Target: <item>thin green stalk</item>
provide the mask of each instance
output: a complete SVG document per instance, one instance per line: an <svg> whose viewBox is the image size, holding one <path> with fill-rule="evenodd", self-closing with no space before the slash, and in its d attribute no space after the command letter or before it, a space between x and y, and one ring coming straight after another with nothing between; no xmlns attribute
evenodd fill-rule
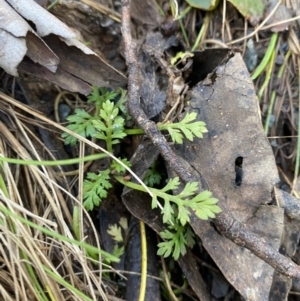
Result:
<svg viewBox="0 0 300 301"><path fill-rule="evenodd" d="M190 45L189 40L186 32L185 27L181 19L178 20L179 22L182 33L182 35L186 44L186 45L189 49Z"/></svg>
<svg viewBox="0 0 300 301"><path fill-rule="evenodd" d="M264 131L266 135L268 134L270 121L271 115L272 113L275 100L277 94L275 90L273 90L271 94L269 105L264 127ZM280 68L278 72L277 79L281 79L283 75L283 73L287 65L287 62L292 52L288 51L285 56L284 61Z"/></svg>
<svg viewBox="0 0 300 301"><path fill-rule="evenodd" d="M119 258L118 258L114 256L109 253L95 247L84 242L79 241L67 237L57 233L57 232L53 231L38 225L14 213L13 213L2 205L0 205L0 211L4 213L5 215L18 220L34 229L38 230L45 234L50 236L61 241L67 242L78 246L83 248L88 252L89 252L103 256L107 261L112 262L119 262Z"/></svg>
<svg viewBox="0 0 300 301"><path fill-rule="evenodd" d="M298 129L297 146L297 150L296 157L295 168L293 184L293 189L291 190L294 190L295 185L298 178L299 173L300 157L300 140L299 136L300 130L300 114L298 114ZM298 91L300 88L300 70L299 65L300 67L300 60L298 56ZM300 93L298 93L298 108L300 108Z"/></svg>
<svg viewBox="0 0 300 301"><path fill-rule="evenodd" d="M112 123L110 122L108 122L107 127L107 133L106 131L107 139L105 140L106 144L106 148L109 153L113 153L112 141L113 127Z"/></svg>
<svg viewBox="0 0 300 301"><path fill-rule="evenodd" d="M194 44L191 50L194 51L198 48L199 45L203 35L205 32L208 26L210 21L211 13L207 12L206 11L206 15L205 15L203 23L198 35Z"/></svg>
<svg viewBox="0 0 300 301"><path fill-rule="evenodd" d="M271 57L270 61L268 65L266 76L264 81L258 93L258 100L260 101L262 96L264 92L264 91L268 85L272 76L272 72L274 68L274 63L276 55L275 51L273 51Z"/></svg>
<svg viewBox="0 0 300 301"><path fill-rule="evenodd" d="M138 128L134 129L125 129L124 132L125 133L128 135L140 135L144 134L144 131L142 129Z"/></svg>
<svg viewBox="0 0 300 301"><path fill-rule="evenodd" d="M0 190L2 190L2 191L4 195L4 196L8 198L9 196L9 195L5 181L0 173ZM0 160L0 166L4 173L6 173L6 172L3 166L3 164Z"/></svg>
<svg viewBox="0 0 300 301"><path fill-rule="evenodd" d="M190 11L192 8L193 7L189 5L173 20L179 20L186 16Z"/></svg>
<svg viewBox="0 0 300 301"><path fill-rule="evenodd" d="M36 291L37 296L39 296L39 300L46 301L48 301L49 300L44 292L43 288L42 288L34 270L31 264L27 263L30 262L29 258L25 251L21 249L20 251L21 251L22 258L25 259L25 265L27 270L29 274L29 276L34 288Z"/></svg>
<svg viewBox="0 0 300 301"><path fill-rule="evenodd" d="M40 161L36 160L18 159L2 157L0 155L0 161L1 161L13 164L24 165L46 166L57 166L68 165L77 164L83 162L92 161L102 159L108 157L108 155L103 153L99 153L79 158L68 159L62 160L50 160L52 161L42 160Z"/></svg>
<svg viewBox="0 0 300 301"><path fill-rule="evenodd" d="M125 186L132 189L144 192L147 192L145 188L139 184L134 183L129 181L125 181L122 176L115 176L115 177L117 180L118 181ZM163 198L165 197L166 193L161 191L161 190L153 188L154 187L148 187L148 188L151 192L152 193L157 196ZM168 197L169 201L174 202L172 203L178 204L178 199L176 195L168 195ZM182 199L182 203L184 204L190 202L187 200L188 201L183 201Z"/></svg>
<svg viewBox="0 0 300 301"><path fill-rule="evenodd" d="M60 0L56 0L48 6L47 9L48 10L52 9L54 6L60 2Z"/></svg>
<svg viewBox="0 0 300 301"><path fill-rule="evenodd" d="M79 218L80 220L79 208L78 206L74 206L73 211L73 231L76 239L79 241L81 240L80 233L80 222Z"/></svg>
<svg viewBox="0 0 300 301"><path fill-rule="evenodd" d="M139 296L138 301L144 301L145 299L146 292L147 272L147 248L146 231L144 222L140 220L139 223L140 228L141 244L141 278L140 285Z"/></svg>
<svg viewBox="0 0 300 301"><path fill-rule="evenodd" d="M178 5L176 4L176 0L171 0L170 3L170 4L172 15L174 18L174 20L178 20L179 22L183 37L187 46L189 47L189 42L185 28L179 15L178 14Z"/></svg>
<svg viewBox="0 0 300 301"><path fill-rule="evenodd" d="M172 16L176 18L178 15L178 5L177 0L170 0L170 5Z"/></svg>
<svg viewBox="0 0 300 301"><path fill-rule="evenodd" d="M158 2L159 1L155 1L156 5L161 16L165 16L164 10L162 9Z"/></svg>
<svg viewBox="0 0 300 301"><path fill-rule="evenodd" d="M143 130L139 128L134 128L136 129L125 129L124 132L128 135L140 135L144 134L144 131ZM170 123L165 123L163 124L158 124L157 126L160 131L168 130L170 126Z"/></svg>
<svg viewBox="0 0 300 301"><path fill-rule="evenodd" d="M63 278L56 274L51 270L44 265L43 264L43 268L47 274L60 284L68 289L74 293L78 296L82 298L82 300L88 301L92 301L94 300L90 298L66 281Z"/></svg>
<svg viewBox="0 0 300 301"><path fill-rule="evenodd" d="M80 215L79 208L78 206L74 206L73 213L73 221L72 219L73 226L73 230L75 238L79 241L81 240L80 231ZM92 258L96 260L97 260L97 255L94 251L90 251L86 249L87 254Z"/></svg>
<svg viewBox="0 0 300 301"><path fill-rule="evenodd" d="M267 50L263 59L259 65L255 70L251 77L252 80L255 80L263 71L266 67L270 59L273 52L275 51L277 39L278 37L278 33L273 33Z"/></svg>
<svg viewBox="0 0 300 301"><path fill-rule="evenodd" d="M134 183L129 181L124 180L123 177L119 176L115 176L115 177L120 183L129 188L140 191L145 192L146 192L145 188L139 184ZM155 188L149 187L148 187L151 192Z"/></svg>
<svg viewBox="0 0 300 301"><path fill-rule="evenodd" d="M270 120L272 113L273 108L276 96L276 91L272 91L269 104L268 106L268 110L265 122L264 129L265 134L268 135Z"/></svg>
<svg viewBox="0 0 300 301"><path fill-rule="evenodd" d="M101 105L97 105L96 103L95 108L95 110L94 117L98 118L100 113L100 111L102 107L102 102Z"/></svg>
<svg viewBox="0 0 300 301"><path fill-rule="evenodd" d="M283 64L281 66L278 72L278 74L277 78L280 79L282 78L284 72L287 65L289 59L291 55L291 50L288 50L284 58Z"/></svg>
<svg viewBox="0 0 300 301"><path fill-rule="evenodd" d="M45 287L51 301L56 301L56 300L52 292L53 291L50 291L49 285L45 285Z"/></svg>

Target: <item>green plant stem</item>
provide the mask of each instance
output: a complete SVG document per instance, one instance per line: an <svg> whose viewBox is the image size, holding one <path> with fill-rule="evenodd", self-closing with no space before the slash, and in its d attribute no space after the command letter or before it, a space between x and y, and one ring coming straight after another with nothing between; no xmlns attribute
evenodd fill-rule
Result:
<svg viewBox="0 0 300 301"><path fill-rule="evenodd" d="M75 238L79 241L81 240L80 233L80 222L79 218L80 220L79 208L78 206L74 206L73 211L73 230Z"/></svg>
<svg viewBox="0 0 300 301"><path fill-rule="evenodd" d="M77 296L81 297L82 299L83 300L88 301L92 301L94 300L90 298L80 291L74 287L69 283L66 281L61 277L48 268L44 265L43 264L43 268L46 273L56 281L60 284L68 289L73 292L77 294Z"/></svg>
<svg viewBox="0 0 300 301"><path fill-rule="evenodd" d="M177 0L171 0L170 2L171 12L172 10L172 15L174 18L174 20L178 20L182 33L184 40L188 48L189 46L189 42L186 31L181 19L181 18L183 18L178 15L176 15L178 12L178 6L177 4L175 8L175 3L173 3Z"/></svg>
<svg viewBox="0 0 300 301"><path fill-rule="evenodd" d="M9 196L8 189L7 191L7 186L6 186L4 178L3 179L2 174L0 174L0 190L2 190L2 191L4 195L4 196L8 198ZM0 166L3 171L4 174L6 174L6 172L3 166L3 164L0 160Z"/></svg>
<svg viewBox="0 0 300 301"><path fill-rule="evenodd" d="M5 215L18 220L34 229L41 231L41 232L54 238L65 242L71 243L78 246L83 248L88 252L89 252L103 256L107 261L112 262L119 262L119 258L118 258L114 256L109 253L95 247L84 242L78 241L74 239L72 239L62 235L41 226L37 225L30 221L14 213L13 213L2 205L0 205L0 211L4 213Z"/></svg>
<svg viewBox="0 0 300 301"><path fill-rule="evenodd" d="M288 50L284 58L284 59L283 63L279 69L277 77L279 79L281 79L285 70L287 66L288 61L291 55L291 50Z"/></svg>
<svg viewBox="0 0 300 301"><path fill-rule="evenodd" d="M278 33L273 33L267 50L263 59L259 65L255 70L251 77L252 80L255 80L263 71L267 65L270 59L272 54L275 50L275 48L278 36Z"/></svg>
<svg viewBox="0 0 300 301"><path fill-rule="evenodd" d="M299 173L300 157L300 140L299 136L300 130L300 114L298 111L298 127L297 146L296 158L295 167L294 178L293 183L292 192L294 192L294 188L298 178ZM299 57L297 58L298 66L298 91L300 87L300 71L299 67L300 61ZM298 93L298 108L300 108L300 93Z"/></svg>
<svg viewBox="0 0 300 301"><path fill-rule="evenodd" d="M144 131L143 130L139 128L134 128L136 129L127 129L123 131L128 135L140 135L144 134ZM175 124L165 123L163 124L158 124L157 126L160 131L167 130L171 126Z"/></svg>
<svg viewBox="0 0 300 301"><path fill-rule="evenodd" d="M160 14L160 15L164 17L165 15L164 11L160 5L159 5L158 1L155 1L157 7Z"/></svg>
<svg viewBox="0 0 300 301"><path fill-rule="evenodd" d="M194 51L198 48L199 45L203 35L205 32L208 26L210 21L211 13L207 12L206 11L206 15L205 15L203 23L198 35L194 44L191 50Z"/></svg>
<svg viewBox="0 0 300 301"><path fill-rule="evenodd" d="M52 292L53 291L50 291L49 285L45 285L45 287L51 301L56 301L56 300Z"/></svg>
<svg viewBox="0 0 300 301"><path fill-rule="evenodd" d="M178 20L179 22L182 33L182 35L186 44L186 45L189 49L190 45L189 40L186 32L185 27L181 19Z"/></svg>
<svg viewBox="0 0 300 301"><path fill-rule="evenodd" d="M268 110L265 122L264 129L265 134L268 135L269 129L270 119L272 114L273 106L275 101L276 95L276 91L272 91L269 104L268 106Z"/></svg>
<svg viewBox="0 0 300 301"><path fill-rule="evenodd" d="M48 6L47 9L48 10L52 9L54 6L60 2L60 0L56 0Z"/></svg>
<svg viewBox="0 0 300 301"><path fill-rule="evenodd" d="M92 161L105 158L109 156L108 155L103 153L99 153L80 158L76 158L63 160L53 160L49 161L45 160L46 161L42 160L41 161L35 160L19 159L0 157L0 161L1 161L13 164L24 165L46 166L57 166L68 165L77 164L83 162Z"/></svg>
<svg viewBox="0 0 300 301"><path fill-rule="evenodd" d="M73 231L75 238L79 241L81 241L80 230L80 215L79 208L78 206L74 206L73 213L73 221L72 219L73 225ZM96 253L93 251L89 251L91 250L86 249L87 254L92 258L94 259L98 259L96 257Z"/></svg>
<svg viewBox="0 0 300 301"><path fill-rule="evenodd" d="M106 148L109 153L113 153L112 141L113 127L112 123L109 122L107 125L107 133L106 131L107 139L105 140L106 144Z"/></svg>
<svg viewBox="0 0 300 301"><path fill-rule="evenodd" d="M185 15L189 13L192 8L193 7L189 5L173 20L179 20L183 18L184 16L185 18Z"/></svg>
<svg viewBox="0 0 300 301"><path fill-rule="evenodd" d="M49 300L44 292L43 288L41 286L39 281L33 268L29 262L30 262L29 258L25 251L21 249L20 251L22 255L23 260L24 258L26 268L29 274L30 279L37 294L37 295L42 298L40 300L46 301Z"/></svg>
<svg viewBox="0 0 300 301"><path fill-rule="evenodd" d="M125 186L138 191L147 192L144 187L139 184L134 183L129 181L125 181L122 176L115 176L115 177L117 180L118 181ZM147 188L152 192L150 193L152 193L157 196L163 198L165 197L166 193L154 188L150 187ZM168 193L168 197L169 201L171 201L176 204L178 204L178 200L176 195L169 195ZM187 201L182 200L181 203L183 204L187 204L189 203L188 199Z"/></svg>
<svg viewBox="0 0 300 301"><path fill-rule="evenodd" d="M258 100L260 101L265 90L270 81L272 76L272 72L274 69L275 55L275 51L273 51L271 57L267 70L266 76L264 81L260 89L259 88L258 96Z"/></svg>
<svg viewBox="0 0 300 301"><path fill-rule="evenodd" d="M136 128L134 129L128 129L124 130L124 133L128 135L140 135L144 134L144 131L142 129Z"/></svg>
<svg viewBox="0 0 300 301"><path fill-rule="evenodd" d="M146 231L144 222L140 220L139 223L140 228L141 244L141 278L140 285L139 296L138 301L144 301L145 299L146 292L147 272L147 248Z"/></svg>
<svg viewBox="0 0 300 301"><path fill-rule="evenodd" d="M269 105L264 127L264 131L267 136L269 129L270 119L274 104L277 93L274 89L271 94ZM287 63L288 60L292 52L288 51L285 56L284 61L280 68L278 72L277 79L281 79L283 75L283 73L286 67Z"/></svg>
<svg viewBox="0 0 300 301"><path fill-rule="evenodd" d="M129 181L123 180L125 179L121 176L115 176L116 180L118 181L125 186L129 188L143 192L146 192L145 188L139 184L134 183ZM151 192L155 191L155 195L157 190L151 187L148 187L148 188L150 191Z"/></svg>

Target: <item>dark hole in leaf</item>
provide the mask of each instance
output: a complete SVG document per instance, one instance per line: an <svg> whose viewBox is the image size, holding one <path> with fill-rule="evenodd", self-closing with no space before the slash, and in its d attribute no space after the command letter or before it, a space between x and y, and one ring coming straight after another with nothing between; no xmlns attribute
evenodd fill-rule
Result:
<svg viewBox="0 0 300 301"><path fill-rule="evenodd" d="M26 20L28 23L32 28L36 33L36 31L37 29L35 24L31 21L26 19Z"/></svg>
<svg viewBox="0 0 300 301"><path fill-rule="evenodd" d="M241 186L243 178L243 172L242 168L243 162L243 157L240 156L236 158L235 163L235 171L236 175L235 180L235 185L237 186Z"/></svg>
<svg viewBox="0 0 300 301"><path fill-rule="evenodd" d="M194 53L192 70L187 79L186 82L189 83L189 86L192 87L199 83L199 82L203 80L211 73L227 58L229 53L229 49L223 48L225 49L206 49L202 51L196 51L192 53Z"/></svg>

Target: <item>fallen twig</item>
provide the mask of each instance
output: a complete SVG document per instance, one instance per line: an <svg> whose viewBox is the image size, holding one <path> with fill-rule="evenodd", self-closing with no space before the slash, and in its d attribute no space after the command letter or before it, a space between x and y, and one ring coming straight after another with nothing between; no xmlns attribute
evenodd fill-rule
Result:
<svg viewBox="0 0 300 301"><path fill-rule="evenodd" d="M139 66L136 53L136 49L131 37L130 22L130 6L131 0L122 0L122 28L125 50L125 56L128 69L128 110L132 117L143 130L160 152L166 162L175 173L185 182L200 181L200 178L194 174L189 164L183 159L178 157L173 151L163 135L159 131L155 123L149 120L143 110L141 109L139 99L140 99L139 90L140 85L139 78ZM247 248L255 255L263 260L279 272L285 275L293 278L300 279L300 267L288 258L282 255L276 250L270 247L258 236L247 229L246 225L239 222L234 219L227 213L222 213L217 215L214 221L219 231L226 237L238 245Z"/></svg>
<svg viewBox="0 0 300 301"><path fill-rule="evenodd" d="M163 135L161 133L154 122L149 120L140 105L140 99L139 90L140 86L139 77L139 72L140 72L134 43L131 38L130 21L130 0L122 0L122 30L124 42L126 64L128 68L128 110L131 116L144 131L146 135L150 138L153 143L159 150L164 159L183 181L187 182L192 181L192 172L187 171L186 167L178 163L178 156L173 151Z"/></svg>

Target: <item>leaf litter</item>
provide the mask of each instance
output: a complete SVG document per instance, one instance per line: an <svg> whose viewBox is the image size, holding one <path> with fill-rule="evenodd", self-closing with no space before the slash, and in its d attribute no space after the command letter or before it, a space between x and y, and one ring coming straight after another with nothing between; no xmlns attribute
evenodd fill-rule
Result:
<svg viewBox="0 0 300 301"><path fill-rule="evenodd" d="M244 223L276 248L285 246L287 257L296 256L297 238L293 236L298 227L294 225L289 226L281 208L285 208L285 215L289 207L283 204L289 197L283 193L279 192L281 199L276 201L272 194L272 186L277 182L278 176L271 149L261 131L259 109L252 84L238 52L229 59L224 61L227 51L215 50L218 61L210 66L210 70L203 73L202 79L194 78L199 70L197 58L201 58L202 53L196 53L190 73L182 76L195 81L191 85L191 98L186 110L195 110L200 120L207 123L209 131L200 142L185 142L182 148L175 148L203 177L203 186L207 185L214 195L220 199L223 211L228 211L238 220ZM287 293L291 288L291 281L281 277L262 261L243 248L239 247L220 235L213 226L193 218L192 225L196 233L201 239L200 248L204 247L212 258L211 265L216 263L223 275L246 300L283 300L287 294L276 289L276 285L285 285ZM285 89L279 93L274 106L274 114L278 116L277 121L270 128L273 138L279 130L279 136L297 135L296 120L297 110L294 100L291 104L286 101L287 94L294 99L297 84L293 83L291 75L285 74L283 80L290 89ZM82 65L76 62L80 57L76 49L72 59L76 64L65 62L65 54L68 50L58 56L59 51L67 47L56 37L50 37L47 43L51 49L56 47L53 58L56 66L55 57L59 57L61 64L68 74L81 74L80 77L89 83L96 78L105 79L99 82L101 86L109 78L112 87L118 86L125 82L125 77L114 85L114 77L120 76L110 67L99 77L93 61ZM145 111L152 111L148 114L152 117L163 111L166 87L159 82L164 76L155 60L147 58L148 69L143 64L144 78L150 78L149 83L154 94L145 92ZM144 221L157 232L161 231L163 226L159 221L160 212L150 210L151 202L146 203L146 198L142 193L132 197L132 192L126 192L123 198L128 210L135 216ZM292 154L293 138L284 138L274 139L272 144L277 154L276 160L280 163L281 188L293 189L293 171L290 166L293 159L287 157ZM188 254L179 259L179 264L195 293L202 300L210 300L211 296L202 277L204 268L199 264L200 273L194 269L196 265L194 256L189 249ZM157 150L150 145L147 140L140 144L132 162L136 162L133 168L142 177L158 155ZM223 31L223 42L240 38L243 34L231 23L225 23L227 32ZM37 39L33 32L25 37L34 44ZM264 109L268 104L267 91L260 105ZM214 285L211 293L215 296L223 296ZM296 43L293 49L297 49L297 41L289 39L288 44ZM261 47L261 41L255 40L254 47ZM79 91L88 91L88 85L80 87ZM190 18L183 20L188 30ZM262 38L269 39L265 32L261 32ZM290 18L290 15L283 15L279 20ZM212 283L216 283L217 276L212 276ZM221 24L217 22L211 24L217 28ZM194 27L188 33L192 39ZM31 70L33 65L29 60L30 65L25 70ZM263 79L262 75L255 83L259 84ZM72 91L70 84L62 86ZM136 254L137 247L128 254ZM295 71L295 65L290 64L291 70ZM279 127L278 122L284 123L285 127ZM190 14L196 16L196 10L192 10ZM217 39L212 35L206 34L211 39ZM148 149L148 153L142 153L142 149ZM132 283L136 284L139 278L135 278ZM153 6L152 2L148 1L149 8ZM274 19L270 19L269 23L276 23ZM214 57L212 51L207 58ZM51 69L49 74L44 77L49 80ZM153 238L147 242L153 245ZM67 297L60 295L57 300ZM162 20L158 16L152 20ZM261 276L265 281L257 281ZM79 82L74 85L78 90ZM44 42L38 42L43 48ZM62 71L62 78L67 76ZM70 215L65 208L66 216ZM278 43L285 44L282 39ZM108 298L101 293L103 299ZM68 187L70 182L63 184ZM116 220L116 224L120 219L121 215ZM141 23L143 18L137 18ZM154 101L156 92L158 98ZM6 115L12 114L7 110ZM38 208L32 212L39 212ZM138 237L138 233L131 237ZM140 204L143 199L143 208ZM153 16L157 14L154 9ZM278 207L273 205L280 203Z"/></svg>

